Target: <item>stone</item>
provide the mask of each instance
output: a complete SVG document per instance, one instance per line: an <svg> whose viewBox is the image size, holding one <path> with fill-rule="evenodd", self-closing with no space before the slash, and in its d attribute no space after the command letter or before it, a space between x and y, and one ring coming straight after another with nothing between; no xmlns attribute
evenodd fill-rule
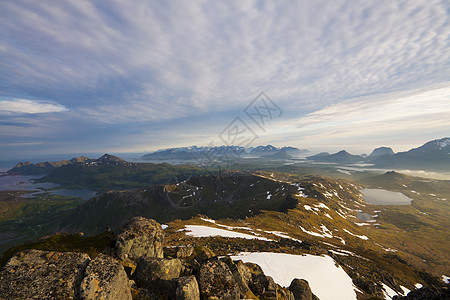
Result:
<svg viewBox="0 0 450 300"><path fill-rule="evenodd" d="M151 288L156 286L162 281L168 281L179 277L182 269L182 262L178 259L149 258L141 258L138 263L136 269L134 273L135 280L138 285L147 288Z"/></svg>
<svg viewBox="0 0 450 300"><path fill-rule="evenodd" d="M241 260L237 261L238 262L233 262L230 257L227 256L221 259L228 267L230 270L236 283L237 283L240 293L240 298L242 299L246 298L246 296L249 290L248 284L251 278L251 274L250 271Z"/></svg>
<svg viewBox="0 0 450 300"><path fill-rule="evenodd" d="M215 257L216 255L214 252L207 247L203 246L202 246L198 248L194 257L198 262L203 262L210 259Z"/></svg>
<svg viewBox="0 0 450 300"><path fill-rule="evenodd" d="M186 276L175 279L176 284L175 299L178 300L199 300L200 298L199 286L195 277L195 276L190 275L192 276Z"/></svg>
<svg viewBox="0 0 450 300"><path fill-rule="evenodd" d="M272 277L268 276L266 276L263 274L252 274L252 278L250 284L249 282L249 286L253 293L261 298L266 299L271 299L276 300L277 298L277 286Z"/></svg>
<svg viewBox="0 0 450 300"><path fill-rule="evenodd" d="M231 272L225 263L221 261L217 260L209 260L201 265L197 279L200 291L201 299L239 299L240 292Z"/></svg>
<svg viewBox="0 0 450 300"><path fill-rule="evenodd" d="M142 258L163 258L163 241L164 235L160 224L153 220L140 217L134 217L123 225L116 237L115 248L116 255L119 259L136 261Z"/></svg>
<svg viewBox="0 0 450 300"><path fill-rule="evenodd" d="M132 300L130 283L122 265L117 262L114 258L101 254L90 262L86 269L84 278L81 284L80 293L81 299L91 300L92 299Z"/></svg>
<svg viewBox="0 0 450 300"><path fill-rule="evenodd" d="M83 253L65 252L55 252L36 250L26 250L15 255L10 259L0 273L0 298L5 299L77 299L79 296L79 289L83 274L90 259L88 255Z"/></svg>
<svg viewBox="0 0 450 300"><path fill-rule="evenodd" d="M288 288L284 288L279 285L277 285L277 299L282 300L295 300L294 296L292 293Z"/></svg>
<svg viewBox="0 0 450 300"><path fill-rule="evenodd" d="M179 258L184 258L188 257L192 255L194 251L194 248L191 246L184 246L182 247L177 247L176 252L176 257Z"/></svg>
<svg viewBox="0 0 450 300"><path fill-rule="evenodd" d="M313 297L309 284L306 280L296 278L296 279L292 280L291 285L290 283L289 289L292 293L294 296L295 300L311 300L314 298Z"/></svg>

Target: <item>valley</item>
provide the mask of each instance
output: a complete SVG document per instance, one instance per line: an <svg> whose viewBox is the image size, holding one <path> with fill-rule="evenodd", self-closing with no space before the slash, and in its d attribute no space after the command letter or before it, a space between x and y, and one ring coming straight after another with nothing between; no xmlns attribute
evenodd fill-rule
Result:
<svg viewBox="0 0 450 300"><path fill-rule="evenodd" d="M164 225L165 251L191 245L208 247L218 255L232 255L236 258L254 259L268 268L267 259L245 254L260 252L276 255L310 255L314 257L329 257L350 277L356 299L389 299L395 294L402 295L421 286L441 286L446 284L441 280L450 274L448 252L450 248L449 219L450 181L410 176L398 172L362 169L352 172L340 172L345 166L323 161L319 164L302 158L287 157L287 149L280 150L269 148L269 154L261 154L257 157L218 161L212 166L206 167L189 163L181 164L128 162L117 157L106 154L97 159L73 159L63 163L21 164L9 171L7 176L29 176L45 169L48 173L36 177L29 183L30 190L0 190L0 210L1 261L3 265L16 251L29 248L57 251L103 251L98 248L89 248L88 244L108 232L117 232L123 223L136 215L156 220ZM98 194L87 200L76 196L51 194L55 189L73 191L90 189ZM67 232L66 241L59 246L39 239L57 232ZM92 241L72 241L81 232ZM33 193L33 184L42 185L39 193ZM318 286L316 277L311 277L311 287Z"/></svg>

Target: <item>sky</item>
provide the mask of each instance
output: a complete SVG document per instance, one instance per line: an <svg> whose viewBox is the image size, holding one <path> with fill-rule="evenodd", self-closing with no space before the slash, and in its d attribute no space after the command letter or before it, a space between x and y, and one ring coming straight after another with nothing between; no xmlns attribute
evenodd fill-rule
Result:
<svg viewBox="0 0 450 300"><path fill-rule="evenodd" d="M38 154L110 152L148 152L163 148L195 145L202 146L228 144L253 146L269 144L330 151L345 149L354 154L369 153L374 147L389 146L396 151L404 151L434 139L450 136L450 2L427 0L321 1L88 1L41 1L1 0L0 6L0 156L12 159Z"/></svg>

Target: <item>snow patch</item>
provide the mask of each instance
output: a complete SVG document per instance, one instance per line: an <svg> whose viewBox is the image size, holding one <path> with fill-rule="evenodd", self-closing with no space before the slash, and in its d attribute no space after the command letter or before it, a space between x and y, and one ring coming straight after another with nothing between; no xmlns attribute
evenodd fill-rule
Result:
<svg viewBox="0 0 450 300"><path fill-rule="evenodd" d="M366 236L362 235L358 235L354 234L349 231L345 229L344 230L345 232L351 235L359 238L364 240L368 240L369 238Z"/></svg>
<svg viewBox="0 0 450 300"><path fill-rule="evenodd" d="M275 235L279 237L285 238L286 239L290 239L296 241L300 243L302 243L302 241L291 237L286 233L277 231L263 231L263 232Z"/></svg>
<svg viewBox="0 0 450 300"><path fill-rule="evenodd" d="M392 299L393 297L397 295L397 292L396 292L388 286L386 284L382 283L382 284L384 291L385 299L388 300Z"/></svg>
<svg viewBox="0 0 450 300"><path fill-rule="evenodd" d="M161 227L164 231L164 229L168 228L168 225L164 224L161 224Z"/></svg>
<svg viewBox="0 0 450 300"><path fill-rule="evenodd" d="M415 284L416 289L422 288L424 286L422 284L418 283Z"/></svg>
<svg viewBox="0 0 450 300"><path fill-rule="evenodd" d="M219 236L233 238L256 239L267 241L271 241L273 240L262 237L232 231L228 230L199 225L185 225L185 229L187 230L186 235L197 237L204 237Z"/></svg>
<svg viewBox="0 0 450 300"><path fill-rule="evenodd" d="M400 285L401 290L402 288L403 294L403 295L407 295L410 291L409 289L405 287Z"/></svg>
<svg viewBox="0 0 450 300"><path fill-rule="evenodd" d="M318 208L324 208L330 210L330 208L324 204L322 203L320 203L315 206Z"/></svg>
<svg viewBox="0 0 450 300"><path fill-rule="evenodd" d="M450 281L450 277L446 276L447 275L442 275L442 279L447 285Z"/></svg>
<svg viewBox="0 0 450 300"><path fill-rule="evenodd" d="M319 237L325 238L325 236L319 233L314 232L310 231L309 231L305 229L301 226L300 227L300 228L303 232L308 234L311 235Z"/></svg>
<svg viewBox="0 0 450 300"><path fill-rule="evenodd" d="M344 270L329 256L297 255L266 252L268 253L243 253L230 257L234 260L241 260L244 262L251 262L259 265L267 276L271 276L275 282L287 288L293 279L300 278L307 280L314 294L318 296L321 300L333 299L357 299L352 280Z"/></svg>

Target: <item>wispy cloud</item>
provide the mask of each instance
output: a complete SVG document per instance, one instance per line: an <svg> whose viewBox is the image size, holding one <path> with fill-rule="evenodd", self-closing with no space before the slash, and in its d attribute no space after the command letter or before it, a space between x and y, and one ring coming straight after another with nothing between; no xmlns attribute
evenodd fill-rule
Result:
<svg viewBox="0 0 450 300"><path fill-rule="evenodd" d="M11 113L30 114L47 113L60 112L67 111L67 108L61 105L42 101L21 99L13 99L9 100L0 100L0 114Z"/></svg>
<svg viewBox="0 0 450 300"><path fill-rule="evenodd" d="M414 143L417 145L434 137L437 138L447 136L450 125L450 87L445 85L431 89L409 91L384 94L347 100L311 113L301 118L287 121L280 125L282 131L290 132L289 140L303 140L310 146L319 145L337 148L347 145L355 147L359 150L363 149L366 151L374 146L389 145L401 147L397 150L402 150Z"/></svg>
<svg viewBox="0 0 450 300"><path fill-rule="evenodd" d="M107 1L42 1L6 0L0 2L0 97L15 99L52 99L45 110L61 111L69 107L66 118L57 120L60 128L70 128L75 119L87 131L79 135L88 142L78 141L88 147L93 129L122 123L120 139L128 135L135 136L136 142L149 137L143 133L139 136L132 133L137 126L166 127L168 135L194 131L200 136L208 135L211 127L217 126L210 116L224 114L224 119L231 118L261 91L266 91L286 112L286 118L295 116L300 124L305 113L318 112L308 116L308 122L315 122L317 128L331 126L333 115L345 110L346 100L360 98L358 105L346 109L357 119L357 109L376 110L375 102L389 110L417 113L404 106L407 102L386 103L383 97L366 97L427 88L447 81L450 76L450 22L448 6L445 1L431 0L417 1L401 0L363 1L356 4L348 0L267 2L241 1ZM23 113L34 114L43 106L15 101L2 104ZM203 119L203 125L191 126L193 119ZM20 119L21 123L38 123L35 119ZM422 114L423 118L432 118L430 124L436 121L435 116ZM42 131L56 129L43 126ZM7 122L20 122L11 117Z"/></svg>

